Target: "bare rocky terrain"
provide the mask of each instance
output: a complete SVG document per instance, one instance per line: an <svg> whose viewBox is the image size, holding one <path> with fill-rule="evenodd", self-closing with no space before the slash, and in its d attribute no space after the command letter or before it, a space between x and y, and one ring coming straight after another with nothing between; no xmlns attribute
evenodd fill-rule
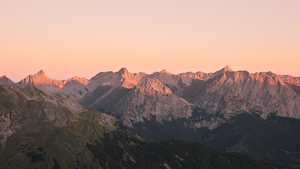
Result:
<svg viewBox="0 0 300 169"><path fill-rule="evenodd" d="M297 120L300 119L300 93L299 78L286 75L278 75L271 72L250 73L246 71L234 71L227 66L222 69L213 73L198 72L194 73L190 72L178 74L169 73L165 70L151 74L141 73L130 73L125 67L116 72L101 72L89 79L74 77L67 80L55 80L48 78L42 70L34 75L29 75L18 83L13 82L5 76L0 77L0 84L4 85L1 90L6 91L10 96L2 96L13 100L4 100L2 109L0 109L1 127L0 139L3 148L7 144L7 140L29 122L25 120L21 126L17 121L22 121L24 112L20 109L9 110L4 108L8 104L12 104L17 107L25 104L18 104L22 100L26 100L37 118L44 119L62 127L67 127L84 119L82 114L93 109L103 112L100 116L93 115L93 121L102 126L106 126L111 129L115 129L114 124L118 120L135 132L147 139L156 140L167 138L173 138L202 143L223 151L245 153L260 161L275 163L296 168L300 165L297 160L299 147L297 143L300 138L295 136L299 134ZM30 106L30 100L36 104ZM262 128L257 130L258 125Z"/></svg>
<svg viewBox="0 0 300 169"><path fill-rule="evenodd" d="M175 75L170 73L165 70L151 74L141 73L130 73L126 68L122 68L117 72L100 72L89 80L84 78L73 77L66 80L55 80L48 78L42 70L34 75L29 75L18 83L14 83L5 76L1 77L0 83L12 86L14 88L33 85L48 94L52 94L60 92L73 96L86 106L103 111L116 117L126 125L132 127L134 123L143 122L145 119L150 120L152 116L156 116L156 120L162 123L163 120L169 121L180 118L190 118L195 107L205 110L206 114L200 117L193 123L185 124L187 126L193 128L207 127L213 129L224 123L229 119L239 113L245 111L250 113L254 112L260 114L261 118L265 119L272 114L279 116L300 119L299 106L300 100L299 95L300 89L299 85L300 81L300 77L294 77L286 75L277 75L271 72L250 73L246 71L233 71L228 65L222 69L213 73L195 72L197 73L188 72Z"/></svg>

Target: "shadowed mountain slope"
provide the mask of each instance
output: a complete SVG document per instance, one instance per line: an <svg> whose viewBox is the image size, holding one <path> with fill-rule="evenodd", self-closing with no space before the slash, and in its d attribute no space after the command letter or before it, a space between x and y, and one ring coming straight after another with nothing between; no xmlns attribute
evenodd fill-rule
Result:
<svg viewBox="0 0 300 169"><path fill-rule="evenodd" d="M282 167L272 164L262 164L257 162L247 155L236 153L226 153L210 148L198 143L193 143L177 140L164 140L157 142L143 140L140 136L132 134L124 125L111 116L96 111L88 110L81 106L75 98L62 93L58 93L54 95L48 95L33 86L29 86L15 90L7 86L0 86L0 125L1 129L0 134L1 141L0 148L0 168L226 168L230 169L241 168L275 168Z"/></svg>
<svg viewBox="0 0 300 169"><path fill-rule="evenodd" d="M16 84L10 79L5 75L4 75L0 77L0 85L7 85L13 88L15 88L20 87Z"/></svg>

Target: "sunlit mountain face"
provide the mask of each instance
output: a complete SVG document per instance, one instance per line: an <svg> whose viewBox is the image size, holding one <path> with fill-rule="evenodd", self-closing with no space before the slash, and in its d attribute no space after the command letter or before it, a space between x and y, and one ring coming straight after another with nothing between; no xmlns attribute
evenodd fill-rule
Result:
<svg viewBox="0 0 300 169"><path fill-rule="evenodd" d="M222 151L245 153L259 161L293 167L298 167L299 138L300 98L299 77L278 75L271 72L250 73L246 71L234 71L228 65L215 73L193 72L176 74L172 74L164 70L150 74L142 73L130 73L125 67L116 72L101 72L90 79L74 77L66 80L54 80L46 76L43 70L34 75L29 75L18 83L14 83L5 76L1 77L0 83L7 85L20 92L25 87L34 86L46 95L50 95L52 99L59 96L61 102L69 96L89 109L101 112L112 116L128 127L133 133L138 134L147 140L159 140L172 138L201 143L218 149ZM67 126L79 117L74 116L69 120L57 120ZM79 108L68 104L71 111L75 111ZM51 119L57 119L55 113Z"/></svg>

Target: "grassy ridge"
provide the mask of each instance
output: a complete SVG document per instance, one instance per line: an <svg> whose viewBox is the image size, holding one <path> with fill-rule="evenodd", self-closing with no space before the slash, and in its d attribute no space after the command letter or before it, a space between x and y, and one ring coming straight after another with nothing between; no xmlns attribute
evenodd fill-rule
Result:
<svg viewBox="0 0 300 169"><path fill-rule="evenodd" d="M87 166L85 167L92 166L91 160L93 157L90 152L86 150L85 144L93 140L102 138L104 132L110 132L107 128L94 121L86 119L73 123L66 127L62 127L46 120L29 121L25 123L21 130L17 131L13 135L9 137L1 154L0 160L1 168L27 168L25 167L34 168L47 168L47 166L53 163L54 158L61 168L73 168Z"/></svg>

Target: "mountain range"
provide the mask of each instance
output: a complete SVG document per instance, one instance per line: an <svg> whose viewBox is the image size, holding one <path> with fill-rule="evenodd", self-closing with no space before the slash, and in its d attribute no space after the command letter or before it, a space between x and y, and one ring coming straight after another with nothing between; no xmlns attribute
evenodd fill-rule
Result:
<svg viewBox="0 0 300 169"><path fill-rule="evenodd" d="M51 95L45 93L33 86L28 86L14 89L6 85L0 85L0 168L48 168L52 169L71 168L171 168L226 168L230 169L247 168L257 168L261 169L272 168L282 168L283 166L267 163L260 163L245 154L235 153L226 153L210 148L198 143L192 143L179 140L169 139L158 141L149 141L142 139L139 135L133 134L121 123L111 116L97 111L84 108L73 96L69 96L61 92Z"/></svg>
<svg viewBox="0 0 300 169"><path fill-rule="evenodd" d="M173 138L203 143L223 151L230 151L245 153L260 161L276 163L296 168L300 166L299 145L297 145L299 130L297 129L300 117L300 77L294 77L287 75L280 75L270 72L250 73L246 71L234 71L227 66L213 73L198 72L194 73L190 72L177 74L173 74L164 70L150 74L142 73L130 73L125 67L116 72L101 72L90 79L75 77L64 80L55 80L48 78L42 70L34 75L30 75L16 84L5 76L0 77L0 84L9 86L15 90L28 86L34 86L52 97L52 103L56 102L56 95L66 94L75 97L83 106L111 115L128 127L133 132L139 134L144 138L154 140ZM273 139L272 145L266 140ZM279 160L284 156L290 159ZM264 127L259 129L254 124ZM221 139L228 141L217 142ZM259 132L261 137L256 137ZM274 145L286 145L280 147Z"/></svg>
<svg viewBox="0 0 300 169"><path fill-rule="evenodd" d="M48 94L53 94L58 92L62 92L75 97L83 104L92 108L97 109L116 116L121 116L125 125L131 127L133 123L140 122L145 118L149 120L150 115L156 115L158 121L161 119L170 121L173 118L191 117L193 107L199 107L206 110L207 114L221 114L222 118L211 119L212 123L205 122L194 124L190 127L198 128L204 126L214 128L239 112L244 111L255 111L260 114L262 118L266 118L272 113L283 117L300 118L299 107L300 77L294 77L286 75L278 75L271 72L250 73L246 71L233 71L227 66L222 69L213 73L204 73L199 71L195 73L189 72L176 75L169 73L165 70L151 74L141 73L130 73L126 68L122 68L117 72L100 72L89 80L85 78L73 77L66 80L54 80L46 76L43 70L33 75L28 76L19 82L15 83L5 76L0 77L0 84L8 85L14 88L33 85ZM121 98L126 94L126 98ZM122 112L119 111L122 106ZM115 98L116 94L119 98Z"/></svg>

